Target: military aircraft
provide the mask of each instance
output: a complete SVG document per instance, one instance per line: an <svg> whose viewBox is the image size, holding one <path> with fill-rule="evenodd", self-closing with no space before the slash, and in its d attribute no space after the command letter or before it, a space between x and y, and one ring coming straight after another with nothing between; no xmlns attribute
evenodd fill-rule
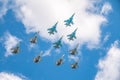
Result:
<svg viewBox="0 0 120 80"><path fill-rule="evenodd" d="M75 48L69 51L71 55L75 55L78 54L77 47L78 49L79 44L77 44Z"/></svg>
<svg viewBox="0 0 120 80"><path fill-rule="evenodd" d="M80 66L78 66L78 62L74 62L76 63L71 64L71 67L72 69L76 69Z"/></svg>
<svg viewBox="0 0 120 80"><path fill-rule="evenodd" d="M80 60L79 58L72 64L71 65L72 70L73 69L77 69L79 67L78 64Z"/></svg>
<svg viewBox="0 0 120 80"><path fill-rule="evenodd" d="M75 14L75 12L70 18L64 21L66 26L67 28L67 26L71 26L71 23L73 26L74 22L73 24L73 18Z"/></svg>
<svg viewBox="0 0 120 80"><path fill-rule="evenodd" d="M16 47L12 48L11 47L11 51L14 55L15 54L19 53L20 49L19 51L19 46L17 45Z"/></svg>
<svg viewBox="0 0 120 80"><path fill-rule="evenodd" d="M77 29L75 29L74 32L70 33L72 34L67 35L68 39L71 40L72 40L76 39L76 35L75 37Z"/></svg>
<svg viewBox="0 0 120 80"><path fill-rule="evenodd" d="M56 61L56 65L59 66L64 63L63 62L64 55L62 55L62 57Z"/></svg>
<svg viewBox="0 0 120 80"><path fill-rule="evenodd" d="M43 52L40 52L40 54L34 58L34 63L36 63L40 62L42 58L41 57L41 56Z"/></svg>
<svg viewBox="0 0 120 80"><path fill-rule="evenodd" d="M30 42L34 44L38 41L37 40L39 32L37 32L34 37L30 39Z"/></svg>
<svg viewBox="0 0 120 80"><path fill-rule="evenodd" d="M63 35L57 42L53 43L54 47L53 45L54 48L58 48L62 47L61 41L63 37Z"/></svg>
<svg viewBox="0 0 120 80"><path fill-rule="evenodd" d="M58 22L56 22L52 27L47 29L49 34L51 35L52 33L54 36L55 31L57 33L56 27L57 27Z"/></svg>

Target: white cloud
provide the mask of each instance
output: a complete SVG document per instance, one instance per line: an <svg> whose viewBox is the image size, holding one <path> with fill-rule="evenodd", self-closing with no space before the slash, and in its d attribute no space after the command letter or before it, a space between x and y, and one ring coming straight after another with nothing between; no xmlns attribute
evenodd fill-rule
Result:
<svg viewBox="0 0 120 80"><path fill-rule="evenodd" d="M52 49L52 46L50 49L46 50L44 54L42 55L43 57L52 55L50 54Z"/></svg>
<svg viewBox="0 0 120 80"><path fill-rule="evenodd" d="M5 15L8 9L7 3L8 5L8 0L0 0L0 19Z"/></svg>
<svg viewBox="0 0 120 80"><path fill-rule="evenodd" d="M106 2L106 4L105 2L102 8L101 13L101 14L106 15L112 10L112 8L110 4L111 3Z"/></svg>
<svg viewBox="0 0 120 80"><path fill-rule="evenodd" d="M120 80L120 52L119 41L115 41L115 42L110 48L108 51L107 55L103 58L99 60L98 69L99 67L99 69L95 78L95 80Z"/></svg>
<svg viewBox="0 0 120 80"><path fill-rule="evenodd" d="M15 47L21 40L15 36L12 35L8 32L6 32L5 37L4 44L6 51L5 56L7 57L11 55L12 55L11 50L11 48Z"/></svg>
<svg viewBox="0 0 120 80"><path fill-rule="evenodd" d="M110 36L110 34L106 34L103 40L103 42L109 41L108 40Z"/></svg>
<svg viewBox="0 0 120 80"><path fill-rule="evenodd" d="M24 76L19 76L12 73L0 72L0 80L26 80L28 79Z"/></svg>
<svg viewBox="0 0 120 80"><path fill-rule="evenodd" d="M91 7L91 5L93 5L96 3L100 3L100 1L94 1L94 3L90 0L35 0L37 1L29 0L15 0L15 2L18 8L14 8L14 10L18 19L25 25L27 33L28 32L34 32L39 30L40 32L40 36L51 41L53 41L57 39L63 35L64 35L63 41L68 44L80 43L81 45L86 43L89 48L94 48L100 43L101 35L101 31L100 29L102 24L107 21L106 17L102 15L100 14L102 13L96 14L88 11L85 9L89 9L91 10L95 9L95 6ZM47 28L51 27L53 24L57 22L57 21L59 22L57 27L58 33L53 36L49 36L49 35L47 32ZM75 13L74 22L75 24L71 27L66 28L64 24L64 20L68 19L73 13ZM78 27L77 34L76 32L77 39L73 42L68 40L66 36L67 35L71 33L71 32ZM105 9L107 11L104 13L107 13L110 9L105 8L102 12L103 13ZM103 6L107 5L109 4L106 4Z"/></svg>
<svg viewBox="0 0 120 80"><path fill-rule="evenodd" d="M80 58L81 57L77 56L70 55L68 56L69 60L74 60L76 62L80 60Z"/></svg>

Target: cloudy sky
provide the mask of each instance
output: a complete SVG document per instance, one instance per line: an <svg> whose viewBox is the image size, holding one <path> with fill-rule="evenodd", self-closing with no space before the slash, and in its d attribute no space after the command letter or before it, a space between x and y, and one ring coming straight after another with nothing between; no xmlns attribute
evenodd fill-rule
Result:
<svg viewBox="0 0 120 80"><path fill-rule="evenodd" d="M60 79L65 80L120 80L120 32L119 34L120 28L120 21L119 23L120 15L120 0L0 0L0 80L56 80ZM73 20L74 24L70 27L66 27L64 21L70 17L70 16L75 13ZM53 26L58 21L57 29L57 33L53 35L49 35L47 29ZM57 41L63 35L62 43L62 47L59 49L55 49L52 44ZM78 53L76 56L70 56L69 50L75 47L79 42ZM78 27L76 34L76 38L77 37L74 41L70 41L67 39L67 35L72 33ZM37 31L39 31L38 37L38 41L35 45L30 43L30 38L34 36ZM43 52L42 57L42 61L37 64L34 63L33 60L41 51ZM16 54L11 53L11 48L15 47L18 43L20 47L20 53ZM56 62L64 53L64 62L60 67L56 66ZM71 69L71 64L79 60L79 66L76 70Z"/></svg>

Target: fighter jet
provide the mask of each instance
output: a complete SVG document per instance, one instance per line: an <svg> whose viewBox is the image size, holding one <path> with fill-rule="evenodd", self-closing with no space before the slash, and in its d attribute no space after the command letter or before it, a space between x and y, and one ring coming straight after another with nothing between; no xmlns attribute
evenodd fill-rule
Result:
<svg viewBox="0 0 120 80"><path fill-rule="evenodd" d="M71 64L71 67L72 69L76 69L80 66L78 66L78 62L74 62L76 63Z"/></svg>
<svg viewBox="0 0 120 80"><path fill-rule="evenodd" d="M74 32L70 33L72 34L67 35L68 39L74 41L72 40L76 39L76 35L75 37L77 29L75 29Z"/></svg>
<svg viewBox="0 0 120 80"><path fill-rule="evenodd" d="M78 53L77 49L79 45L78 43L75 48L69 51L71 55L76 55Z"/></svg>
<svg viewBox="0 0 120 80"><path fill-rule="evenodd" d="M64 21L67 28L67 26L70 26L74 24L73 22L73 18L75 14L75 12L70 18Z"/></svg>
<svg viewBox="0 0 120 80"><path fill-rule="evenodd" d="M52 27L47 29L49 34L51 35L52 33L54 36L55 31L57 33L56 27L57 27L58 22L56 22Z"/></svg>
<svg viewBox="0 0 120 80"><path fill-rule="evenodd" d="M39 55L34 58L34 63L37 63L41 61L41 56L43 52L42 51Z"/></svg>
<svg viewBox="0 0 120 80"><path fill-rule="evenodd" d="M64 55L62 55L62 57L56 61L56 65L59 66L64 63L63 62Z"/></svg>
<svg viewBox="0 0 120 80"><path fill-rule="evenodd" d="M38 34L40 32L37 32L34 37L30 39L30 42L34 44L37 42Z"/></svg>
<svg viewBox="0 0 120 80"><path fill-rule="evenodd" d="M54 48L58 48L62 47L61 41L63 37L63 35L57 42L53 43L54 47L53 45Z"/></svg>
<svg viewBox="0 0 120 80"><path fill-rule="evenodd" d="M17 46L11 49L11 51L14 55L15 54L19 53L20 49L19 51L19 46L17 44Z"/></svg>

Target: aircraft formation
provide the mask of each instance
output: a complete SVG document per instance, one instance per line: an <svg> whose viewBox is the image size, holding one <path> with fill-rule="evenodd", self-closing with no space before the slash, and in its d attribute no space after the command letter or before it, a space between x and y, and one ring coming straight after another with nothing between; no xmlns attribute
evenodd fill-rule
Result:
<svg viewBox="0 0 120 80"><path fill-rule="evenodd" d="M53 34L57 33L57 28L56 30L58 23L57 21L52 27L47 29L49 35L55 35ZM61 36L57 41L53 43L53 47L56 49L60 49L58 48L62 47L62 40L63 36ZM73 21L73 20L75 13L74 13L71 17L63 22L66 24L64 24L66 27L71 26L74 24ZM78 53L78 48L79 44L78 44L74 47L76 48L74 48L70 50L69 49L69 54L73 56L76 56ZM76 35L77 27L72 33L67 35L68 40L74 41L72 40L76 39ZM39 32L38 32L30 39L30 43L32 44L36 44L38 40L38 38ZM41 52L33 59L34 63L38 63L42 60L42 56L43 52ZM64 56L66 55L62 55L56 62L56 66L59 66L63 64L64 62ZM19 45L15 45L17 46L11 49L11 53L15 54L19 53L20 49L20 46ZM72 70L73 69L77 69L78 67L79 60L77 61L76 61L72 64L71 65Z"/></svg>

